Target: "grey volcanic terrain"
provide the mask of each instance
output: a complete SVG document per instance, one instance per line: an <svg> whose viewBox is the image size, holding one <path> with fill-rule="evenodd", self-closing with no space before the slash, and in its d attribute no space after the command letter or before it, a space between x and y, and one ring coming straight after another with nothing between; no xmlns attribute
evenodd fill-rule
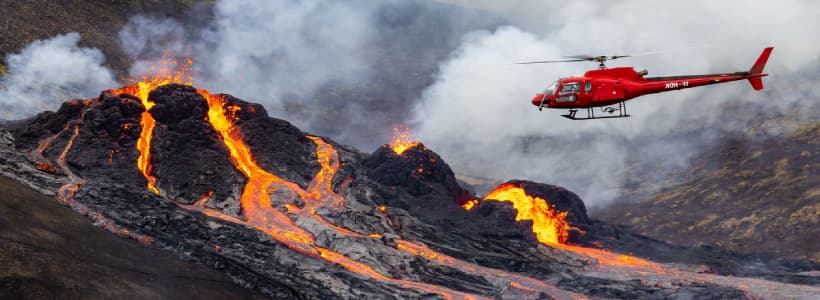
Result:
<svg viewBox="0 0 820 300"><path fill-rule="evenodd" d="M4 191L0 199L0 268L0 299L102 299L121 298L161 299L186 298L209 299L263 299L262 295L235 284L225 274L197 263L182 261L173 253L118 237L102 228L95 226L85 217L58 203L54 199L6 177L0 175L0 190Z"/></svg>
<svg viewBox="0 0 820 300"><path fill-rule="evenodd" d="M460 187L445 160L418 142L400 153L386 145L369 154L302 131L283 120L268 117L264 107L226 95L212 94L183 85L164 85L153 90L145 99L132 96L130 87L106 91L94 99L66 101L58 112L45 112L3 130L4 173L49 194L117 235L176 253L179 257L223 271L235 282L275 298L499 298L514 299L600 297L635 298L756 298L807 297L818 293L815 263L739 254L713 248L685 248L650 239L588 217L583 201L565 188L525 181L510 181L495 189L519 191L525 195L480 199ZM550 243L535 233L545 220L516 221L526 209L518 205L546 205L537 212L562 226L568 229L566 237ZM147 135L145 117L154 120L146 174L139 169L142 152L136 149ZM147 115L143 103L154 103ZM463 207L469 202L476 204L470 210Z"/></svg>

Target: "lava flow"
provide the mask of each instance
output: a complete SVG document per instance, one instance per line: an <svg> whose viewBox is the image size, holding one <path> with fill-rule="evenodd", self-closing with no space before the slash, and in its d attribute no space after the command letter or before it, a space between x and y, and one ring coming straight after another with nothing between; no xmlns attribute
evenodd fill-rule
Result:
<svg viewBox="0 0 820 300"><path fill-rule="evenodd" d="M579 229L570 226L566 219L568 212L559 212L550 206L544 198L529 196L523 188L511 183L506 183L499 186L484 197L484 201L503 201L512 203L514 208L517 212L515 221L528 220L532 221L532 230L539 242L549 246L577 253L597 260L599 266L610 266L644 268L663 272L662 268L656 264L639 258L610 252L605 250L582 247L567 244L570 231ZM468 211L471 208L465 207Z"/></svg>
<svg viewBox="0 0 820 300"><path fill-rule="evenodd" d="M419 142L414 140L411 134L410 135L409 129L403 126L398 127L394 127L392 130L393 132L390 144L390 147L396 154L401 155L405 151L409 149L413 148L419 145Z"/></svg>
<svg viewBox="0 0 820 300"><path fill-rule="evenodd" d="M544 199L527 195L523 188L510 183L506 183L499 186L484 197L487 200L491 200L511 202L517 213L515 221L532 220L532 230L539 242L550 245L566 243L569 237L569 232L571 227L566 220L567 212L558 212L553 208L549 207L548 203Z"/></svg>
<svg viewBox="0 0 820 300"><path fill-rule="evenodd" d="M86 216L93 221L95 225L102 227L110 231L133 239L145 244L151 244L153 240L151 237L135 233L119 226L99 212L93 211L89 209L84 205L74 200L74 197L85 180L74 173L69 167L66 161L70 150L73 146L76 139L80 134L80 125L85 118L85 114L91 107L92 100L85 100L81 102L84 107L79 117L79 120L70 120L66 123L65 128L56 134L39 143L38 151L42 154L53 141L73 126L72 134L58 157L56 162L68 178L68 182L57 189L56 197L59 202Z"/></svg>
<svg viewBox="0 0 820 300"><path fill-rule="evenodd" d="M324 190L329 189L332 173L338 165L331 164L330 145L315 137L309 137L319 145L318 156L323 167L319 174L319 180L310 185L315 186L312 193L307 193L298 186L264 170L255 162L249 148L242 139L241 133L229 116L228 111L234 111L238 109L226 104L222 96L209 94L206 90L197 90L209 102L208 120L220 136L224 145L228 148L232 162L249 180L244 189L240 198L240 203L245 221L225 215L218 211L205 208L202 200L186 208L203 212L208 215L232 222L252 227L263 232L292 249L304 255L322 259L339 265L352 272L364 275L372 279L438 294L446 298L476 299L476 296L429 284L391 278L362 263L349 258L337 252L316 245L314 236L298 226L283 212L272 207L269 193L280 188L288 189L296 193L303 199L318 201L325 198ZM323 203L312 202L311 208Z"/></svg>
<svg viewBox="0 0 820 300"><path fill-rule="evenodd" d="M69 121L62 130L40 141L37 148L33 150L29 153L29 158L35 163L35 167L39 170L53 174L57 174L59 169L45 157L45 152L55 140L70 128L70 123ZM70 100L65 103L71 105L82 105L86 108L91 102L91 100Z"/></svg>
<svg viewBox="0 0 820 300"><path fill-rule="evenodd" d="M146 73L154 75L144 75L141 81L131 85L115 90L114 94L129 94L138 97L144 107L140 122L141 128L140 136L136 144L139 155L137 161L138 169L141 171L147 182L147 188L159 196L160 192L156 185L156 177L151 175L151 142L155 125L155 121L149 110L154 106L154 102L149 99L149 95L151 91L160 86L173 83L184 84L190 85L192 81L190 74L191 59L186 59L187 65L181 65L174 61L170 61L171 64L179 67L176 71L172 71L168 66L169 60L163 59L159 68L152 66L151 72Z"/></svg>

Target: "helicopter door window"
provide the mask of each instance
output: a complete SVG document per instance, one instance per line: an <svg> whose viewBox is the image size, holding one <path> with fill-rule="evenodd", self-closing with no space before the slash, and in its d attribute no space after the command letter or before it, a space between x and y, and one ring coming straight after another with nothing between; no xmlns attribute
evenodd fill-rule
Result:
<svg viewBox="0 0 820 300"><path fill-rule="evenodd" d="M592 82L590 81L586 81L584 89L585 92L590 92L592 88Z"/></svg>
<svg viewBox="0 0 820 300"><path fill-rule="evenodd" d="M564 95L557 98L556 97L556 102L572 102L576 101L577 98L576 95L572 94L570 95Z"/></svg>
<svg viewBox="0 0 820 300"><path fill-rule="evenodd" d="M560 94L566 94L575 93L579 91L580 91L580 83L578 82L573 82L571 83L567 83L562 86L560 92Z"/></svg>

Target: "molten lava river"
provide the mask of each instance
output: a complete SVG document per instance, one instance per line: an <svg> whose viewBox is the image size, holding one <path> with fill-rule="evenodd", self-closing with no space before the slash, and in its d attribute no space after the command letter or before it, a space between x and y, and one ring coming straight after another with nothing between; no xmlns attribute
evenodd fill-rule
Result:
<svg viewBox="0 0 820 300"><path fill-rule="evenodd" d="M305 189L260 167L244 139L240 128L234 125L237 120L235 114L241 107L227 104L223 96L211 94L205 90L197 90L208 104L207 119L228 151L233 165L247 180L240 196L241 217L231 216L205 205L212 193L207 194L191 205L177 204L184 209L199 212L208 216L255 229L304 256L338 265L349 271L372 280L435 294L447 299L481 299L487 297L453 290L443 286L394 277L384 270L360 260L351 258L343 249L332 249L317 243L317 233L329 233L336 237L360 241L381 239L384 233L376 232L358 232L332 223L318 214L318 210L345 210L345 198L333 190L331 180L339 169L340 159L333 145L320 137L307 136L315 145L315 152L320 168ZM504 183L481 200L473 199L462 205L468 211L486 201L508 201L517 212L516 221L532 221L532 230L538 241L546 246L568 252L593 262L583 270L584 275L622 280L639 280L648 285L674 286L683 282L698 283L710 283L737 288L746 292L751 297L774 298L806 287L757 279L730 277L699 273L691 267L657 263L634 257L602 250L566 244L570 233L575 229L566 220L567 213L558 211L545 199L529 196L522 187ZM393 250L408 256L414 256L484 278L498 286L515 290L521 295L537 295L543 293L558 299L583 299L587 296L563 290L539 279L511 272L486 267L441 253L424 244L396 238ZM140 120L141 130L136 146L139 156L135 165L147 181L146 189L161 197L164 193L157 185L157 178L152 175L150 151L155 122L150 110L153 105L148 93L159 86L171 83L190 84L191 80L182 73L172 76L146 78L135 84L114 91L137 96L145 108ZM31 157L43 171L55 167L42 157L43 151L52 146L56 137L64 134L71 136L56 162L68 177L68 183L58 189L58 200L84 213L109 230L149 243L152 238L132 233L115 225L100 214L92 213L72 199L84 180L73 173L64 160L79 132L80 123L69 123L62 131L42 141ZM404 130L399 130L391 145L397 156L420 145ZM271 195L278 191L284 191L301 199L304 205L286 205L287 211L276 208L271 203ZM81 103L86 110L94 104L89 101ZM387 214L386 207L378 207L383 214Z"/></svg>

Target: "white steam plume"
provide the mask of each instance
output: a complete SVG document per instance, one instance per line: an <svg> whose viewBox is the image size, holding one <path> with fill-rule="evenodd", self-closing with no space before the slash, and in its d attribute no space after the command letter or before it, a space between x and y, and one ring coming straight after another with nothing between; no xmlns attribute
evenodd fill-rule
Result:
<svg viewBox="0 0 820 300"><path fill-rule="evenodd" d="M30 116L41 111L57 109L62 102L68 99L81 97L88 98L98 95L102 90L116 86L112 72L103 66L104 58L102 52L97 49L78 47L80 36L75 32L47 39L33 42L16 54L7 56L6 63L8 73L0 78L0 119L19 119Z"/></svg>
<svg viewBox="0 0 820 300"><path fill-rule="evenodd" d="M741 100L749 104L778 108L765 102L817 101L820 97L807 86L797 87L814 96L808 99L797 99L769 84L784 81L763 79L769 91L753 92L746 81L642 97L627 104L632 118L578 122L561 119L558 111L538 112L529 102L535 92L560 77L580 74L596 66L592 64L513 65L518 61L541 60L576 54L614 55L704 45L710 48L612 61L609 67L635 65L637 69L647 68L651 75L693 74L748 70L763 48L772 44L776 49L765 70L774 77L798 78L807 66L814 66L820 53L820 41L809 37L820 36L820 3L809 1L702 1L668 2L641 0L612 2L586 1L475 1L448 0L444 1L488 10L504 15L513 25L470 34L451 60L441 65L436 83L429 87L416 107L415 125L420 139L437 151L460 172L494 178L524 178L566 186L580 194L590 206L604 205L617 196L625 179L620 177L628 159L655 160L660 164L685 165L698 147L716 135L708 131L697 133L697 139L676 141L663 138L685 127L708 123L726 129L719 117L720 105L727 100ZM631 145L639 138L643 146Z"/></svg>
<svg viewBox="0 0 820 300"><path fill-rule="evenodd" d="M368 151L386 140L392 122L402 122L411 114L419 139L443 156L458 172L500 179L523 178L568 186L595 207L617 196L623 180L618 174L631 158L682 167L699 146L718 136L712 131L697 132L698 140L672 140L664 137L683 128L744 126L719 119L720 104L731 98L774 109L788 109L791 103L820 100L812 82L791 79L817 78L818 36L820 3L805 1L691 1L676 3L636 0L607 3L588 1L543 1L439 0L468 7L467 11L425 1L381 0L250 1L217 1L205 27L188 27L181 21L137 17L130 20L120 34L123 50L134 58L133 75L139 75L164 55L193 58L195 85L264 104L271 115L289 120L306 131L330 136ZM528 102L535 92L561 76L576 75L596 66L585 64L513 66L514 62L577 54L623 54L709 44L711 48L613 61L610 66L633 65L650 70L650 76L747 70L764 46L777 47L766 69L773 77L763 79L768 90L753 93L745 81L644 97L628 103L632 119L572 122L559 117L557 112L537 112ZM77 47L78 35L72 34L34 43L8 60L10 74L3 79L1 95L2 118L17 118L52 108L67 98L92 96L103 89L117 86L99 51ZM490 13L475 13L472 8L483 9ZM498 13L505 21L490 17Z"/></svg>
<svg viewBox="0 0 820 300"><path fill-rule="evenodd" d="M430 77L439 61L457 47L462 33L481 28L488 28L493 19L467 9L425 1L386 0L382 1L357 0L337 1L333 0L283 1L250 0L246 1L219 1L214 4L210 25L200 28L186 28L180 22L139 17L132 19L121 32L120 38L124 47L136 62L131 74L138 77L163 55L193 58L195 85L217 92L229 93L246 100L264 104L272 116L287 119L303 129L317 134L332 135L338 140L369 150L387 141L391 125L402 122L409 116L413 101L420 95L420 91L432 81Z"/></svg>

